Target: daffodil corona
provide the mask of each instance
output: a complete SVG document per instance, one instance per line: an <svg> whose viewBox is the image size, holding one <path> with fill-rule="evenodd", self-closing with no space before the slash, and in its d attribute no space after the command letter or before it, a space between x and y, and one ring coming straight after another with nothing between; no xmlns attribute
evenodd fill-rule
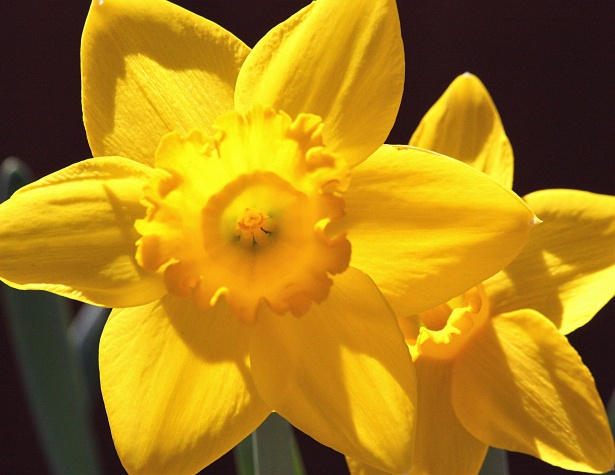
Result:
<svg viewBox="0 0 615 475"><path fill-rule="evenodd" d="M520 252L536 219L518 197L462 162L411 147L383 145L396 116L403 89L404 59L396 6L393 0L318 0L271 30L252 50L222 27L163 0L109 0L92 2L81 44L84 124L94 158L76 163L17 191L0 209L0 277L15 288L48 290L78 300L114 308L99 343L101 385L114 443L129 473L194 473L221 456L252 432L274 410L320 442L372 466L394 472L407 470L412 460L416 389L412 362L392 308L404 316L418 313L454 296L497 272Z"/></svg>
<svg viewBox="0 0 615 475"><path fill-rule="evenodd" d="M293 122L287 114L258 106L244 114L231 112L219 118L214 125L215 134L210 138L196 131L186 136L173 132L163 137L156 153L156 172L146 187L143 201L147 208L147 217L136 222L136 229L142 236L138 241L137 260L146 270L154 272L164 268L164 280L169 292L184 297L191 297L198 308L211 309L222 295L240 320L250 322L254 320L259 305L264 302L277 313L305 314L313 302L322 302L328 294L332 282L328 275L344 272L350 261L350 244L344 235L327 236L327 225L343 216L343 200L339 194L348 186L349 168L341 157L327 150L322 141L323 124L320 118L311 114L301 114Z"/></svg>
<svg viewBox="0 0 615 475"><path fill-rule="evenodd" d="M481 284L451 301L420 313L417 320L413 322L411 317L399 317L399 322L409 346L414 362L422 355L440 360L449 360L458 355L471 340L473 335L483 327L490 315L489 302Z"/></svg>

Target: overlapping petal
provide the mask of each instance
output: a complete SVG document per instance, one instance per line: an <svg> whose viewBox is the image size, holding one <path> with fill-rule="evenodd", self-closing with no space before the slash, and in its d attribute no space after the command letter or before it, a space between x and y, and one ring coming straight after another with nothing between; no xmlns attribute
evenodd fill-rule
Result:
<svg viewBox="0 0 615 475"><path fill-rule="evenodd" d="M398 316L416 314L450 299L493 274L510 262L522 248L533 226L534 215L518 197L500 186L483 174L460 162L434 153L412 148L384 146L354 170L351 186L345 194L349 238L353 246L351 264L369 274L392 304Z"/></svg>
<svg viewBox="0 0 615 475"><path fill-rule="evenodd" d="M259 393L268 404L295 426L326 445L365 463L394 472L402 472L408 469L412 454L415 405L415 378L411 360L395 318L373 282L361 272L351 268L336 277L328 298L320 305L313 304L309 312L299 318L266 313L260 316L251 333L250 350L253 377Z"/></svg>
<svg viewBox="0 0 615 475"><path fill-rule="evenodd" d="M497 110L486 88L476 76L466 73L456 78L423 118L410 140L410 145L434 151L460 160L489 175L504 187L511 190L513 181L513 152Z"/></svg>
<svg viewBox="0 0 615 475"><path fill-rule="evenodd" d="M235 98L238 109L244 110L257 103L280 109L294 117L301 112L318 114L325 122L324 137L326 145L343 156L353 166L365 159L384 142L393 124L400 104L404 81L404 55L395 0L319 0L271 30L255 47L242 68L238 78Z"/></svg>
<svg viewBox="0 0 615 475"><path fill-rule="evenodd" d="M477 473L484 459L488 446L474 437L462 426L454 412L452 404L452 362L421 357L416 362L415 366L417 373L417 408L415 442L415 450L409 475L451 474L456 473L462 474ZM351 475L386 475L389 473L374 468L350 458L346 458Z"/></svg>
<svg viewBox="0 0 615 475"><path fill-rule="evenodd" d="M615 197L574 190L543 190L530 194L525 198L532 209L544 222L532 233L527 245L518 257L503 271L485 283L485 288L491 299L494 312L501 313L527 308L533 308L549 318L565 335L586 323L615 295Z"/></svg>
<svg viewBox="0 0 615 475"><path fill-rule="evenodd" d="M523 310L496 316L491 320L492 325L486 325L455 362L453 377L453 407L463 426L478 439L496 447L527 453L554 465L571 470L591 472L604 472L611 468L615 459L615 453L606 414L589 370L585 367L577 353L551 322L534 310Z"/></svg>
<svg viewBox="0 0 615 475"><path fill-rule="evenodd" d="M82 71L82 93L84 120L91 149L95 156L120 155L145 163L153 164L155 150L161 137L172 129L187 132L194 128L210 132L214 118L234 108L233 97L237 74L249 50L240 40L216 24L164 0L103 0L92 2L84 30L81 49Z"/></svg>
<svg viewBox="0 0 615 475"><path fill-rule="evenodd" d="M417 421L415 455L410 472L411 475L446 474L466 474L477 473L483 462L488 446L471 435L460 423L454 411L452 403L452 362L424 357L420 357L415 363L417 374ZM474 404L469 397L464 399L467 404Z"/></svg>
<svg viewBox="0 0 615 475"><path fill-rule="evenodd" d="M135 260L137 234L133 227L135 219L143 217L145 209L138 201L143 186L151 174L151 168L117 156L83 161L48 176L19 190L0 207L0 272L3 280L18 288L46 290L71 298L104 306L134 306L153 301L164 294L165 289L159 276L143 270ZM26 263L23 256L30 256Z"/></svg>
<svg viewBox="0 0 615 475"><path fill-rule="evenodd" d="M249 326L240 323L224 303L209 311L198 311L190 300L182 300L172 296L167 297L142 307L114 310L103 332L100 348L101 385L114 441L122 462L130 473L195 473L225 453L253 431L271 413L256 393L249 372L248 341Z"/></svg>

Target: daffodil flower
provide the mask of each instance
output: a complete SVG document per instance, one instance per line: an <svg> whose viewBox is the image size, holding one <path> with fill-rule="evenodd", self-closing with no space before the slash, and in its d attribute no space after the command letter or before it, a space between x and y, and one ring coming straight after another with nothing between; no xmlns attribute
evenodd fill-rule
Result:
<svg viewBox="0 0 615 475"><path fill-rule="evenodd" d="M90 9L82 40L83 113L87 136L95 158L74 164L20 190L0 208L0 276L16 288L46 290L83 301L114 308L99 344L101 385L114 441L123 464L130 473L191 473L214 461L252 432L274 410L322 443L373 466L395 471L408 469L414 445L407 435L413 431L416 395L411 359L390 305L402 314L418 313L480 282L511 261L526 242L535 217L518 197L465 164L427 151L382 145L394 121L402 93L404 77L403 47L394 0L318 0L270 31L252 50L218 25L162 0L95 0Z"/></svg>
<svg viewBox="0 0 615 475"><path fill-rule="evenodd" d="M399 319L415 364L418 391L416 445L411 474L478 473L489 446L526 453L565 469L592 472L609 471L615 460L613 441L604 408L590 373L564 335L589 321L615 294L615 197L574 190L541 190L524 197L532 209L543 221L531 235L527 246L506 269L455 299L412 317L403 317ZM464 74L455 80L422 120L410 143L454 156L490 175L504 186L513 187L513 152L496 109L484 85L474 75ZM350 460L349 465L354 475L384 473Z"/></svg>

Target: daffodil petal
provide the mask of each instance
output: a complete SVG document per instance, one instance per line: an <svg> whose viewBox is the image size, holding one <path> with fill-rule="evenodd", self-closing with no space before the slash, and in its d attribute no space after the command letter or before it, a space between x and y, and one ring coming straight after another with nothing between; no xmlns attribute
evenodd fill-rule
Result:
<svg viewBox="0 0 615 475"><path fill-rule="evenodd" d="M489 175L496 181L506 188L512 189L514 160L513 152L497 110L487 90L481 81L474 75L466 73L456 78L423 118L410 140L410 145L434 151L460 160Z"/></svg>
<svg viewBox="0 0 615 475"><path fill-rule="evenodd" d="M393 124L400 104L404 81L404 55L395 0L319 0L271 30L254 48L240 71L235 98L238 109L243 110L257 103L280 109L295 118L301 112L314 113L324 118L324 143L335 151L341 153L351 166L361 162L384 142Z"/></svg>
<svg viewBox="0 0 615 475"><path fill-rule="evenodd" d="M478 473L486 454L488 446L471 435L461 424L454 411L452 403L452 361L442 361L420 356L415 363L417 378L417 418L415 454L410 474L463 474Z"/></svg>
<svg viewBox="0 0 615 475"><path fill-rule="evenodd" d="M233 109L233 93L238 72L249 50L240 40L216 24L166 1L158 0L94 0L91 5L83 33L81 50L82 70L82 98L85 124L89 143L94 155L120 155L148 164L153 164L155 150L162 135L172 130L187 132L195 128L211 133L213 120L222 113Z"/></svg>
<svg viewBox="0 0 615 475"><path fill-rule="evenodd" d="M553 189L535 192L525 197L530 207L543 221L532 234L527 245L517 258L504 271L485 282L485 289L491 300L494 312L501 313L526 308L532 308L547 316L564 335L587 323L615 294L615 197L574 190Z"/></svg>
<svg viewBox="0 0 615 475"><path fill-rule="evenodd" d="M492 446L533 455L551 464L570 470L589 472L604 472L611 468L615 460L615 452L605 409L596 390L593 378L574 349L549 320L533 310L521 310L497 316L491 320L492 325L486 325L456 361L453 376L453 403L455 411L464 427L477 438Z"/></svg>
<svg viewBox="0 0 615 475"><path fill-rule="evenodd" d="M451 387L452 371L451 362L435 360L421 356L415 363L417 378L417 408L415 441L415 451L409 475L468 473L478 473L487 451L488 446L467 432L455 415L452 403L452 391ZM346 456L347 463L351 475L387 475L388 473Z"/></svg>
<svg viewBox="0 0 615 475"><path fill-rule="evenodd" d="M350 457L346 456L346 461L350 475L392 475L388 472L383 470L377 469L361 462L356 461Z"/></svg>
<svg viewBox="0 0 615 475"><path fill-rule="evenodd" d="M137 234L133 222L145 214L145 209L138 201L144 185L153 171L148 167L120 157L106 157L82 161L50 175L17 191L11 198L0 206L0 273L3 281L16 288L44 290L82 301L108 307L141 305L161 297L166 292L160 276L143 270L135 260Z"/></svg>
<svg viewBox="0 0 615 475"><path fill-rule="evenodd" d="M329 296L322 304L313 306L306 314L298 318L288 314L281 316L268 311L261 314L251 333L250 350L253 377L257 388L266 403L295 426L322 443L369 465L395 472L407 470L411 461L415 406L415 380L412 362L395 318L377 288L369 278L355 269L349 269L335 278Z"/></svg>
<svg viewBox="0 0 615 475"><path fill-rule="evenodd" d="M239 322L224 303L209 311L198 311L190 300L167 296L163 299L141 307L114 310L104 329L100 346L100 373L103 396L115 445L122 462L129 473L195 473L227 452L255 429L271 412L257 395L249 374L248 341L249 327Z"/></svg>
<svg viewBox="0 0 615 475"><path fill-rule="evenodd" d="M509 263L523 247L533 226L534 215L517 196L501 187L488 177L463 163L428 151L406 147L384 146L353 171L351 186L344 196L350 240L352 245L351 264L369 274L391 303L398 315L413 315L454 297L490 276Z"/></svg>

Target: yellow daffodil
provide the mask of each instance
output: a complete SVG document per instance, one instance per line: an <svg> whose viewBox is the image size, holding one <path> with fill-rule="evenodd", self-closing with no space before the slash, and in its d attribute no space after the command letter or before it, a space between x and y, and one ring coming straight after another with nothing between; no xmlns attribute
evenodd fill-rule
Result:
<svg viewBox="0 0 615 475"><path fill-rule="evenodd" d="M46 290L113 309L100 343L101 386L114 440L124 466L133 473L186 473L198 471L240 442L273 410L321 442L368 464L392 471L406 470L412 457L416 386L410 356L388 301L401 314L415 314L451 297L492 275L514 258L527 239L535 217L520 199L471 167L443 156L406 147L381 146L395 119L403 89L404 59L396 6L393 0L318 0L269 32L252 50L222 27L163 0L95 0L90 9L82 40L83 109L87 135L95 158L77 163L25 187L0 207L0 276L14 287Z"/></svg>
<svg viewBox="0 0 615 475"><path fill-rule="evenodd" d="M589 321L615 294L615 197L574 190L541 190L525 197L531 208L543 221L532 234L525 249L506 269L455 299L412 317L398 319L415 362L418 389L416 445L411 474L469 474L478 472L489 445L532 455L554 465L575 471L604 472L611 468L615 460L612 438L604 408L590 373L564 335ZM410 143L454 156L490 175L504 186L513 187L513 154L498 113L485 87L476 76L465 74L456 79L422 120ZM382 472L348 460L353 474Z"/></svg>

